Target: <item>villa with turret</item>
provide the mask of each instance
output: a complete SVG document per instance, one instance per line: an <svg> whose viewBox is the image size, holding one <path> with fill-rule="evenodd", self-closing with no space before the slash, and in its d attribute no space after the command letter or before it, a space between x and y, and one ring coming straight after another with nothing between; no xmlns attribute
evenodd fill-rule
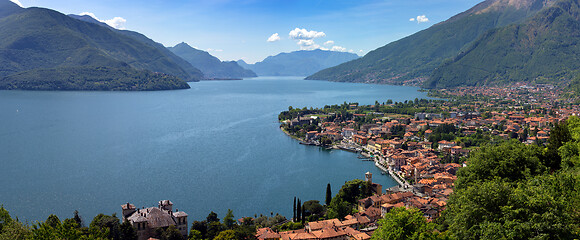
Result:
<svg viewBox="0 0 580 240"><path fill-rule="evenodd" d="M181 212L177 209L173 212L173 203L168 200L163 200L158 202L158 207L152 207L140 209L136 208L133 204L127 203L122 205L123 222L129 221L133 227L137 230L138 240L146 240L152 237L157 237L155 234L157 228L161 228L165 229L173 225L179 230L182 235L186 237L188 233L188 222L187 220L188 214L184 212Z"/></svg>

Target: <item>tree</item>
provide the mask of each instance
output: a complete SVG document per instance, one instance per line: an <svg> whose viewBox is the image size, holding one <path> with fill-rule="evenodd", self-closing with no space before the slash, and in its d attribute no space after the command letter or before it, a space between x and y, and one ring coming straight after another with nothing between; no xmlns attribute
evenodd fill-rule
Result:
<svg viewBox="0 0 580 240"><path fill-rule="evenodd" d="M514 183L506 182L496 178L454 192L448 203L444 216L445 222L455 237L459 239L576 239L580 237L580 216L576 211L580 206L580 177L578 173L559 172L555 174L544 174Z"/></svg>
<svg viewBox="0 0 580 240"><path fill-rule="evenodd" d="M120 226L120 234L119 236L121 240L137 240L138 236L135 228L131 225L129 221L124 221Z"/></svg>
<svg viewBox="0 0 580 240"><path fill-rule="evenodd" d="M9 211L4 208L3 205L0 205L0 239L13 239L20 240L29 239L31 235L30 229L18 221L11 218Z"/></svg>
<svg viewBox="0 0 580 240"><path fill-rule="evenodd" d="M373 234L371 239L389 240L424 239L437 239L437 234L434 233L434 229L435 225L432 223L428 223L422 213L416 208L407 209L404 207L399 207L391 210L390 212L386 213L384 218L378 221L379 226Z"/></svg>
<svg viewBox="0 0 580 240"><path fill-rule="evenodd" d="M60 219L55 215L53 214L49 215L49 216L44 224L45 225L49 226L53 228L56 228L61 225L61 223Z"/></svg>
<svg viewBox="0 0 580 240"><path fill-rule="evenodd" d="M206 218L207 223L209 224L213 222L218 222L221 220L218 217L218 216L215 212L211 211Z"/></svg>
<svg viewBox="0 0 580 240"><path fill-rule="evenodd" d="M298 197L297 203L296 218L295 222L300 221L301 219L301 212L302 214L301 207L301 202L299 198Z"/></svg>
<svg viewBox="0 0 580 240"><path fill-rule="evenodd" d="M190 229L190 233L189 238L191 238L192 237L191 232L198 231L201 235L201 239L205 239L207 236L207 227L208 229L207 222L205 221L194 221Z"/></svg>
<svg viewBox="0 0 580 240"><path fill-rule="evenodd" d="M327 207L330 203L332 198L331 187L330 183L328 183L327 186L326 190L326 194L325 205L327 205Z"/></svg>
<svg viewBox="0 0 580 240"><path fill-rule="evenodd" d="M195 230L191 230L188 236L188 240L203 240L203 238L200 232L201 231Z"/></svg>
<svg viewBox="0 0 580 240"><path fill-rule="evenodd" d="M335 197L332 200L327 211L327 218L330 219L337 218L340 220L344 220L345 216L346 216L350 214L352 209L349 204L349 203L340 198Z"/></svg>
<svg viewBox="0 0 580 240"><path fill-rule="evenodd" d="M224 225L229 229L232 229L235 223L233 212L231 209L228 209L228 211L226 215L223 220Z"/></svg>
<svg viewBox="0 0 580 240"><path fill-rule="evenodd" d="M185 240L185 238L176 227L175 225L171 225L161 233L161 240Z"/></svg>
<svg viewBox="0 0 580 240"><path fill-rule="evenodd" d="M303 205L301 209L302 210L301 213L301 223L304 224L305 220L305 209Z"/></svg>
<svg viewBox="0 0 580 240"><path fill-rule="evenodd" d="M527 178L544 172L546 168L540 161L542 157L542 151L536 146L527 146L515 140L511 140L496 146L488 145L484 146L479 150L472 153L467 161L467 167L461 168L458 172L458 178L455 183L456 189L460 189L469 185L478 184L483 181L489 180L495 178L499 178L508 181L513 182Z"/></svg>
<svg viewBox="0 0 580 240"><path fill-rule="evenodd" d="M239 239L236 236L236 235L235 231L231 230L226 230L221 232L213 239L216 240L234 240Z"/></svg>
<svg viewBox="0 0 580 240"><path fill-rule="evenodd" d="M308 200L310 201L306 201L303 205L303 209L304 209L306 214L309 215L319 215L323 213L324 207L321 205L320 205L319 201L315 200Z"/></svg>
<svg viewBox="0 0 580 240"><path fill-rule="evenodd" d="M218 221L216 221L208 223L207 234L206 238L211 239L212 239L220 233L220 232L225 230L225 226Z"/></svg>
<svg viewBox="0 0 580 240"><path fill-rule="evenodd" d="M84 225L82 218L79 215L79 214L78 210L75 210L74 212L74 216L73 218L77 224L81 227L85 226Z"/></svg>
<svg viewBox="0 0 580 240"><path fill-rule="evenodd" d="M296 203L296 196L294 197L293 210L293 216L292 220L295 222L297 221L296 218L297 214L296 213L297 208L296 205L297 201Z"/></svg>
<svg viewBox="0 0 580 240"><path fill-rule="evenodd" d="M120 221L116 216L116 214L110 215L112 216L102 214L97 215L90 224L90 228L93 228L98 230L103 233L108 232L108 237L112 239L119 239L120 233Z"/></svg>
<svg viewBox="0 0 580 240"><path fill-rule="evenodd" d="M558 149L562 146L567 142L573 139L572 138L571 134L567 126L566 122L558 123L560 122L555 122L553 127L550 133L550 137L548 141L548 147L544 158L543 159L543 163L552 170L560 169L562 157L558 153Z"/></svg>

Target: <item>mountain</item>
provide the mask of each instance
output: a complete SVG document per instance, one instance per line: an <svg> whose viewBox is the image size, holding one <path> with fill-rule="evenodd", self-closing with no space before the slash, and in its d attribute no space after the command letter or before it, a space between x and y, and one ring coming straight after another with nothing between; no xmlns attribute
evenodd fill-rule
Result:
<svg viewBox="0 0 580 240"><path fill-rule="evenodd" d="M191 81L197 81L203 78L203 73L197 68L182 58L170 51L164 46L161 44L156 42L142 34L137 32L126 30L119 30L111 27L105 23L99 21L91 17L86 15L82 15L82 16L70 14L69 16L76 19L91 23L97 24L108 28L121 34L132 38L142 43L154 48L170 60L181 68L185 70L188 74L192 76Z"/></svg>
<svg viewBox="0 0 580 240"><path fill-rule="evenodd" d="M305 50L286 53L281 53L275 56L270 56L260 62L253 64L248 64L243 61L238 61L238 64L245 68L250 69L260 76L307 76L323 69L337 65L358 58L358 55L352 53L318 50L306 51Z"/></svg>
<svg viewBox="0 0 580 240"><path fill-rule="evenodd" d="M552 5L555 0L487 0L443 22L434 25L429 28L389 44L370 52L360 59L345 63L329 69L325 69L310 76L306 79L328 80L333 81L378 83L414 85L420 84L432 74L433 70L443 63L446 59L454 57L461 51L467 48L481 35L491 29L519 22L536 13L546 6Z"/></svg>
<svg viewBox="0 0 580 240"><path fill-rule="evenodd" d="M180 67L174 60L176 56L172 58L157 48L101 25L78 20L52 10L40 8L21 8L7 0L0 0L0 69L0 89L17 89L102 90L150 90L184 88L190 87L182 80L195 81L201 79L201 72L189 65L189 69ZM71 78L69 84L65 84L68 79L54 78L42 74L57 73L59 77L66 76ZM106 84L108 77L114 82L122 85ZM101 76L92 76L104 70L108 73ZM30 83L37 83L43 85L37 88ZM140 84L132 85L137 80L141 80ZM48 78L52 79L47 83ZM159 82L159 86L154 85Z"/></svg>
<svg viewBox="0 0 580 240"><path fill-rule="evenodd" d="M237 79L254 77L258 76L253 71L245 69L240 66L234 61L224 62L204 51L196 49L185 43L181 43L173 47L167 48L172 52L202 71L206 79Z"/></svg>
<svg viewBox="0 0 580 240"><path fill-rule="evenodd" d="M512 82L530 82L539 83L566 84L580 72L580 6L577 0L563 0L557 2L521 23L491 30L482 35L468 48L456 57L436 69L425 87L442 88L458 86L493 85L504 84Z"/></svg>

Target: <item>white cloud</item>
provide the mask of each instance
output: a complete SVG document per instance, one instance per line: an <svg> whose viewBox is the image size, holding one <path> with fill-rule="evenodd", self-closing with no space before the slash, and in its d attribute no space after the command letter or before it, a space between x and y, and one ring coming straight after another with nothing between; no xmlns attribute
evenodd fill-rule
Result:
<svg viewBox="0 0 580 240"><path fill-rule="evenodd" d="M420 15L422 16L417 16L417 22L420 23L427 22L430 20L424 15Z"/></svg>
<svg viewBox="0 0 580 240"><path fill-rule="evenodd" d="M420 15L415 18L410 18L409 21L417 21L417 23L429 22L428 21L430 20L425 16L427 15Z"/></svg>
<svg viewBox="0 0 580 240"><path fill-rule="evenodd" d="M223 49L215 49L209 48L205 51L210 52L223 52Z"/></svg>
<svg viewBox="0 0 580 240"><path fill-rule="evenodd" d="M299 40L297 44L303 46L310 46L315 45L315 44L314 40L310 39L311 40L305 40L301 39L303 40Z"/></svg>
<svg viewBox="0 0 580 240"><path fill-rule="evenodd" d="M320 47L320 45L316 44L313 39L304 40L306 39L302 39L297 42L297 43L300 47L301 50L312 50L319 49Z"/></svg>
<svg viewBox="0 0 580 240"><path fill-rule="evenodd" d="M114 28L123 30L125 29L124 25L127 21L127 20L121 17L114 17L113 19L105 20L104 22L110 26Z"/></svg>
<svg viewBox="0 0 580 240"><path fill-rule="evenodd" d="M267 40L267 42L275 42L281 40L281 39L278 33L275 33L271 35Z"/></svg>
<svg viewBox="0 0 580 240"><path fill-rule="evenodd" d="M23 6L19 1L20 0L9 0L16 4L20 6L20 7L24 7Z"/></svg>
<svg viewBox="0 0 580 240"><path fill-rule="evenodd" d="M297 40L303 39L304 40L309 40L311 39L324 37L327 35L323 32L320 32L312 30L310 31L303 29L296 28L289 33L290 38Z"/></svg>
<svg viewBox="0 0 580 240"><path fill-rule="evenodd" d="M105 23L110 26L117 29L123 30L125 29L124 25L127 21L127 20L121 17L115 17L112 19L106 20L102 20L97 17L94 13L88 12L84 12L79 14L80 15L87 15L93 18L98 21Z"/></svg>
<svg viewBox="0 0 580 240"><path fill-rule="evenodd" d="M323 44L326 46L334 45L335 42L331 40L328 41Z"/></svg>
<svg viewBox="0 0 580 240"><path fill-rule="evenodd" d="M331 49L331 51L344 52L348 51L347 50L346 48L339 46L333 46Z"/></svg>

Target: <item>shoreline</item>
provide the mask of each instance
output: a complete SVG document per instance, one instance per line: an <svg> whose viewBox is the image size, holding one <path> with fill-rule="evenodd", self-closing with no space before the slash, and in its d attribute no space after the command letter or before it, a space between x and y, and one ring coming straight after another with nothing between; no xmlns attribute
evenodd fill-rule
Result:
<svg viewBox="0 0 580 240"><path fill-rule="evenodd" d="M394 180L397 185L392 187L387 188L387 189L391 188L396 187L404 188L410 186L404 179L401 181L400 177L389 169L385 167L378 161L378 157L376 156L371 157L370 155L363 153L365 152L341 148L340 145L333 145L329 147L326 147L314 144L308 144L302 139L292 135L280 126L280 130L286 134L289 137L300 142L298 144L314 146L320 147L326 149L332 149L344 151L358 154L365 157L370 160L361 160L364 161L373 161L375 166L385 175L387 174Z"/></svg>

